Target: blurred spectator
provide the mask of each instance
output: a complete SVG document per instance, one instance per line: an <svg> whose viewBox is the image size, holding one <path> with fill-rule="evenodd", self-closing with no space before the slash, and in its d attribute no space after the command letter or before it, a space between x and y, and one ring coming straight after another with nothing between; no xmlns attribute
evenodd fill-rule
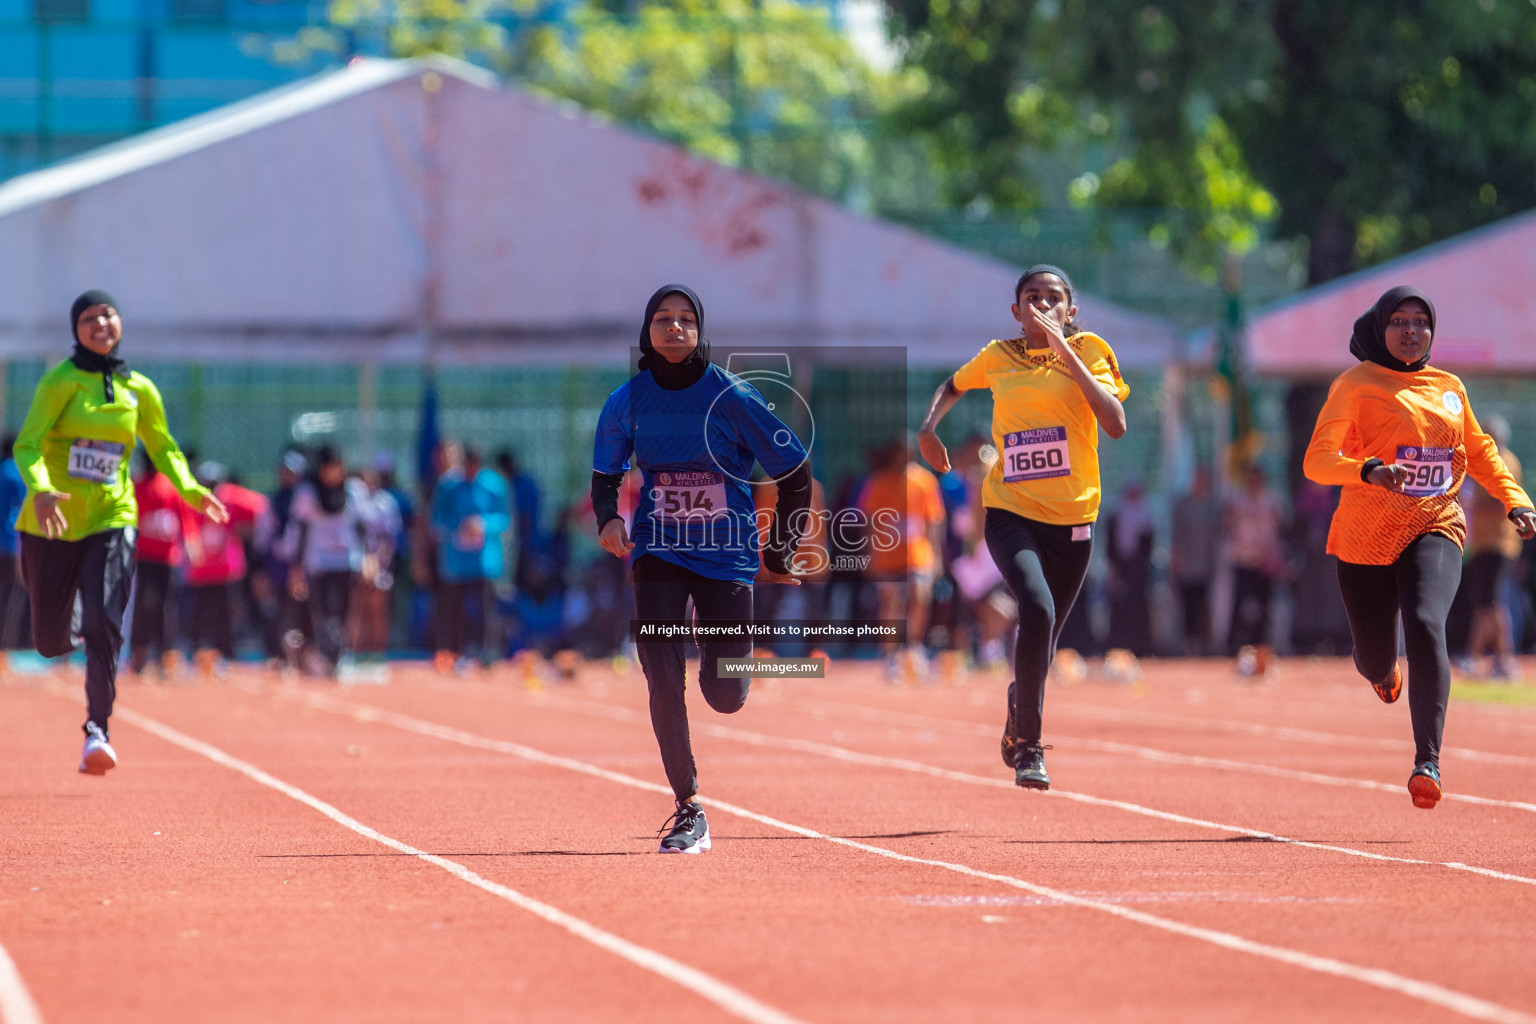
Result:
<svg viewBox="0 0 1536 1024"><path fill-rule="evenodd" d="M886 645L887 675L893 681L929 674L924 650L935 578L944 536L945 512L936 476L911 458L915 444L905 436L887 447L880 468L866 481L858 505L869 526L869 576L876 581L879 604L877 616L882 620L907 620L907 643L904 653Z"/></svg>
<svg viewBox="0 0 1536 1024"><path fill-rule="evenodd" d="M395 474L395 464L393 456L386 452L379 452L375 459L375 468L379 475L379 486L393 498L399 515L399 528L394 539L394 551L391 564L383 567L388 569L397 585L402 580L409 581L411 573L411 539L416 517L416 506L408 490L398 485ZM411 588L407 586L396 586L392 592L390 617L392 621L408 618L407 604Z"/></svg>
<svg viewBox="0 0 1536 1024"><path fill-rule="evenodd" d="M364 556L354 592L352 623L352 648L361 653L382 653L388 649L390 636L391 600L394 584L395 545L402 531L402 519L399 506L393 494L383 486L383 476L377 469L364 474L368 505L364 530Z"/></svg>
<svg viewBox="0 0 1536 1024"><path fill-rule="evenodd" d="M13 456L15 437L14 433L6 435L0 443L0 524L0 652L29 648L30 620L29 602L20 581L18 557L18 540L15 528L16 519L26 495L26 489Z"/></svg>
<svg viewBox="0 0 1536 1024"><path fill-rule="evenodd" d="M327 444L316 453L315 467L306 479L295 488L290 516L289 532L293 538L294 563L290 571L289 592L296 600L307 601L314 624L315 647L324 671L333 677L339 675L347 643L347 621L353 584L363 562L363 540L370 506L366 487L357 479L348 477L340 452Z"/></svg>
<svg viewBox="0 0 1536 1024"><path fill-rule="evenodd" d="M976 435L960 445L952 458L953 468L946 477L960 476L964 481L965 503L948 505L948 526L954 553L947 560L946 571L954 586L950 624L953 651L972 650L977 666L985 670L1008 664L1007 634L1017 615L1017 606L985 543L982 527L984 520L981 483L997 458L996 449Z"/></svg>
<svg viewBox="0 0 1536 1024"><path fill-rule="evenodd" d="M828 545L825 491L813 477L806 531L801 537L791 565L801 582L799 586L767 584L757 586L754 591L754 616L758 622L767 623L789 620L824 622L827 617L827 592L831 561ZM765 476L752 486L760 549L767 543L779 494L778 482ZM760 645L780 656L803 656L811 650L805 642L779 642Z"/></svg>
<svg viewBox="0 0 1536 1024"><path fill-rule="evenodd" d="M1337 580L1338 562L1336 557L1327 553L1327 537L1338 498L1337 490L1303 478L1294 498L1294 515L1287 548L1296 567L1293 573L1291 640L1294 654L1334 655L1350 649L1347 619Z"/></svg>
<svg viewBox="0 0 1536 1024"><path fill-rule="evenodd" d="M1118 506L1108 519L1106 526L1108 573L1106 583L1110 604L1109 630L1114 646L1128 649L1139 658L1151 653L1151 566L1155 532L1152 514L1139 480L1125 483Z"/></svg>
<svg viewBox="0 0 1536 1024"><path fill-rule="evenodd" d="M297 534L293 529L292 509L296 490L308 471L308 460L301 451L290 450L282 454L277 467L278 489L270 496L268 515L259 526L256 548L264 553L264 572L260 573L261 582L253 588L259 599L256 611L264 627L269 664L295 666L308 638L314 634L307 602L296 598L289 585L295 562Z"/></svg>
<svg viewBox="0 0 1536 1024"><path fill-rule="evenodd" d="M172 483L146 458L134 484L139 513L139 531L136 543L136 570L129 664L131 671L142 674L152 654L160 660L163 678L170 679L179 674L182 656L176 645L180 591L177 573L181 564L184 540L195 533L198 514L183 500Z"/></svg>
<svg viewBox="0 0 1536 1024"><path fill-rule="evenodd" d="M227 469L216 462L202 462L194 471L199 483L213 491L229 512L228 524L217 524L197 511L185 537L187 553L187 583L191 598L188 634L200 674L206 677L215 674L218 656L231 661L235 656L235 594L248 569L244 540L252 534L259 519L267 513L269 503L267 497L227 480Z"/></svg>
<svg viewBox="0 0 1536 1024"><path fill-rule="evenodd" d="M499 476L483 467L478 452L451 443L444 446L445 471L439 479L433 496L431 522L438 549L437 626L436 667L443 672L453 671L471 648L489 662L494 650L488 642L489 584L503 575L504 563L501 535L510 525L507 487Z"/></svg>
<svg viewBox="0 0 1536 1024"><path fill-rule="evenodd" d="M1220 506L1213 493L1211 470L1204 465L1196 470L1190 490L1174 502L1171 519L1170 574L1179 599L1182 616L1183 653L1187 656L1203 656L1210 653L1211 631L1211 582L1215 572L1222 527Z"/></svg>
<svg viewBox="0 0 1536 1024"><path fill-rule="evenodd" d="M495 465L505 480L506 489L510 499L510 528L513 553L513 582L517 588L525 587L525 555L541 541L541 493L536 479L521 471L515 454L509 450L503 450L495 456Z"/></svg>
<svg viewBox="0 0 1536 1024"><path fill-rule="evenodd" d="M511 599L506 652L512 654L525 649L537 650L548 658L565 646L567 575L570 553L569 533L573 509L566 506L558 515L552 532L532 541L522 552L523 583L517 587Z"/></svg>
<svg viewBox="0 0 1536 1024"><path fill-rule="evenodd" d="M1491 657L1487 676L1503 680L1519 676L1513 618L1510 610L1511 586L1523 547L1516 528L1508 518L1502 503L1480 486L1469 486L1463 493L1470 491L1467 548L1469 557L1463 584L1467 589L1472 615L1472 624L1468 655L1472 660L1487 654ZM1481 423L1486 433L1493 438L1503 459L1517 482L1522 481L1521 461L1508 449L1509 425L1502 417L1492 413Z"/></svg>
<svg viewBox="0 0 1536 1024"><path fill-rule="evenodd" d="M1270 618L1275 580L1283 566L1280 536L1285 521L1282 501L1269 486L1264 469L1255 463L1247 469L1241 486L1227 502L1226 522L1230 561L1235 569L1232 614L1228 646L1238 657L1238 670L1245 675L1264 675L1273 656L1269 641Z"/></svg>

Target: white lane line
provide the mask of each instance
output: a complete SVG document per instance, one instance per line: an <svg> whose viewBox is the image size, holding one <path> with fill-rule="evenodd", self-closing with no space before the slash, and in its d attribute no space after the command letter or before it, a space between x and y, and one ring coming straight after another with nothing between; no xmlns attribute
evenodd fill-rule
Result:
<svg viewBox="0 0 1536 1024"><path fill-rule="evenodd" d="M706 805L766 826L908 864L932 867L1030 892L1035 895L1273 961L1361 983L1447 1009L1473 1019L1509 1024L1536 1024L1536 1017L1468 994L1390 972L1252 940L1234 934L1193 925L1033 883L1011 876L988 872L953 862L912 856L851 839L830 835L755 812L715 798L700 798ZM566 757L550 754L510 741L496 740L394 712L313 694L294 698L317 708L468 746L511 754L529 761L567 769L629 787L671 796L669 788Z"/></svg>
<svg viewBox="0 0 1536 1024"><path fill-rule="evenodd" d="M1195 818L1123 801L1053 788L1045 795L1085 804L1114 809L1176 823L1383 862L1447 868L1504 881L1536 886L1536 878L1455 862L1393 856L1353 848L1296 839L1263 830ZM895 769L963 783L1008 789L1016 788L1009 780L938 767L907 759L873 755L830 744L775 736L707 722L690 725L693 731L763 747L797 751L868 766ZM540 694L530 698L532 703L552 709L635 723L647 721L643 714L624 708Z"/></svg>
<svg viewBox="0 0 1536 1024"><path fill-rule="evenodd" d="M692 992L738 1018L760 1024L802 1024L795 1018L700 970L615 935L555 907L485 878L452 860L422 851L373 829L318 798L212 746L131 709L119 706L115 713L122 720L135 725L182 749L195 753L304 804L347 829L387 847L430 864L471 885L503 899L568 932Z"/></svg>
<svg viewBox="0 0 1536 1024"><path fill-rule="evenodd" d="M32 999L16 966L4 947L0 945L0 1021L4 1024L42 1024L43 1019L35 1003Z"/></svg>
<svg viewBox="0 0 1536 1024"><path fill-rule="evenodd" d="M1214 768L1311 782L1316 784L1363 789L1402 796L1406 787L1377 781L1336 776L1290 768L1195 755L1181 754L1143 746L1112 741L1071 737L1053 733L1051 738L1087 749L1130 756L1162 763ZM916 715L837 702L824 702L802 707L833 706L855 717L905 724L915 728L931 727L935 724L953 725L977 734L1001 737L998 727L957 720ZM1459 793L1446 793L1442 799L1488 806L1502 807L1536 813L1536 803L1503 800Z"/></svg>
<svg viewBox="0 0 1536 1024"><path fill-rule="evenodd" d="M1078 704L1057 699L1051 704L1053 714L1065 714L1131 724L1159 724L1194 730L1214 730L1330 746L1350 746L1399 752L1412 750L1412 743L1383 737L1366 737L1324 732L1293 727L1226 719L1215 719L1146 710L1109 708ZM1445 754L1476 762L1536 766L1536 757L1489 752L1449 744L1444 750Z"/></svg>

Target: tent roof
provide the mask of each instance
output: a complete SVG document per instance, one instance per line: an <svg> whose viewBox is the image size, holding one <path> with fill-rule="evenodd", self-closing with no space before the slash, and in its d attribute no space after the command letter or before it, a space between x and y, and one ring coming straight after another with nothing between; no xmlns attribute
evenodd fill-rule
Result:
<svg viewBox="0 0 1536 1024"><path fill-rule="evenodd" d="M1301 293L1256 311L1249 319L1247 335L1251 364L1258 372L1302 376L1332 375L1356 363L1347 350L1353 321L1393 285L1411 284L1430 296L1436 307L1437 331L1432 350L1434 364L1460 371L1536 373L1536 255L1536 210L1505 219Z"/></svg>
<svg viewBox="0 0 1536 1024"><path fill-rule="evenodd" d="M136 359L496 363L596 361L622 357L637 334L639 310L657 282L682 279L697 288L709 308L710 335L722 345L905 346L913 365L957 366L988 339L1017 332L1008 310L1016 269L899 226L871 219L776 182L721 165L572 108L503 86L486 71L438 57L422 61L367 60L102 149L0 186L0 358L49 358L68 347L60 312L85 287L105 287L123 302L128 352ZM1079 320L1111 341L1126 366L1160 366L1179 349L1174 326L1083 294Z"/></svg>

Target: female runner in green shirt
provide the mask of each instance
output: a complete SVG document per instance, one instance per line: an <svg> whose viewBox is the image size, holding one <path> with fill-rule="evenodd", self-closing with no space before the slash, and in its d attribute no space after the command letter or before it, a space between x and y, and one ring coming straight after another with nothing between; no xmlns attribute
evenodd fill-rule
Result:
<svg viewBox="0 0 1536 1024"><path fill-rule="evenodd" d="M50 658L68 653L83 640L86 650L87 734L79 771L100 775L116 765L117 757L107 737L124 619L132 579L137 528L137 505L127 466L136 440L142 440L151 459L189 503L216 522L228 521L223 504L196 482L167 426L160 393L146 376L132 371L115 353L123 331L116 301L104 291L88 291L76 299L71 310L74 354L43 374L17 439L14 457L31 499L23 503L16 526L21 542L21 572L31 603L33 639L39 653Z"/></svg>

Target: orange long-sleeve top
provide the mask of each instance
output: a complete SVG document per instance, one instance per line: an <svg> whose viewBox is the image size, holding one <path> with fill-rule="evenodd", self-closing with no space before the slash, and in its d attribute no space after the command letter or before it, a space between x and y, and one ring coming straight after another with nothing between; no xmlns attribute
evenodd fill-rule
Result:
<svg viewBox="0 0 1536 1024"><path fill-rule="evenodd" d="M1322 409L1304 461L1305 477L1320 484L1342 487L1341 499L1330 526L1326 550L1346 562L1371 565L1390 565L1415 538L1437 532L1464 546L1467 522L1456 496L1467 474L1504 504L1506 512L1533 505L1502 459L1493 439L1482 430L1474 415L1462 381L1453 374L1431 367L1403 373L1364 361L1336 378ZM1413 476L1404 493L1363 482L1360 471L1371 458L1405 466Z"/></svg>

